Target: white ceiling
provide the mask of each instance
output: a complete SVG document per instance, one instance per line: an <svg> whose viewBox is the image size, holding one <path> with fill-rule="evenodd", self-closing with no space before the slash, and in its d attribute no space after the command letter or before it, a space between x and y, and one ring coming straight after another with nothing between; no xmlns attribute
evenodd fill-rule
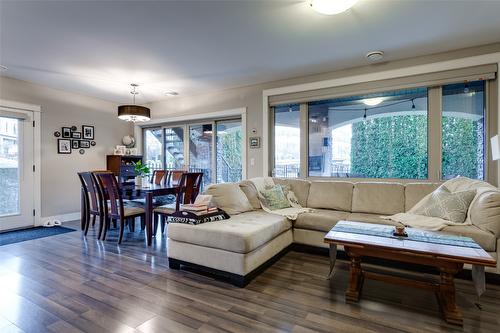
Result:
<svg viewBox="0 0 500 333"><path fill-rule="evenodd" d="M320 15L311 10L306 1L99 1L0 1L0 64L8 67L3 75L118 102L130 102L129 83L135 82L141 85L138 102L143 103L167 98L163 93L168 90L175 90L184 95L317 73L368 64L363 56L369 51L381 49L386 52L386 60L393 60L434 53L500 41L500 1L361 0L348 12L334 16Z"/></svg>

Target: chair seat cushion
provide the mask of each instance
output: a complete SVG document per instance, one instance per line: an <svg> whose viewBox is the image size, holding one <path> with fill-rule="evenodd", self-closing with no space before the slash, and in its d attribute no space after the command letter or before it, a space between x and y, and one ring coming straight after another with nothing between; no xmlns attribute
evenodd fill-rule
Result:
<svg viewBox="0 0 500 333"><path fill-rule="evenodd" d="M194 226L186 224L172 223L168 225L168 237L176 241L182 242L239 253L248 253L265 244L287 230L291 229L292 225L290 221L284 217L274 214L270 214L261 210L257 210L232 216L228 220L206 223Z"/></svg>
<svg viewBox="0 0 500 333"><path fill-rule="evenodd" d="M128 206L124 206L124 216L127 217L137 215L145 214L145 210L143 208L137 207Z"/></svg>
<svg viewBox="0 0 500 333"><path fill-rule="evenodd" d="M172 204L163 205L155 208L154 211L155 213L166 214L170 214L174 213L176 209L176 204L174 203L170 203Z"/></svg>
<svg viewBox="0 0 500 333"><path fill-rule="evenodd" d="M324 209L314 209L312 212L299 214L298 218L294 223L294 227L303 229L321 231L327 232L331 230L339 220L346 220L350 212L337 211Z"/></svg>

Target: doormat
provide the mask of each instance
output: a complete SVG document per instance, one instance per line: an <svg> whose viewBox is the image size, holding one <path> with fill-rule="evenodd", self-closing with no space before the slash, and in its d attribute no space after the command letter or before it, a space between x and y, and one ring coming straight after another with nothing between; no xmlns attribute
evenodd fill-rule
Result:
<svg viewBox="0 0 500 333"><path fill-rule="evenodd" d="M49 227L51 228L43 227L36 227L27 229L10 231L0 233L0 246L41 238L62 234L76 231L75 229L59 226Z"/></svg>

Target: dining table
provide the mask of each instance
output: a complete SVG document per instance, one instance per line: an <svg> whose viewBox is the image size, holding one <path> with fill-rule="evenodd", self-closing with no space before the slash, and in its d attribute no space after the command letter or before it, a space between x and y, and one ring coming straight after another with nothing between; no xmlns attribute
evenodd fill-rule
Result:
<svg viewBox="0 0 500 333"><path fill-rule="evenodd" d="M144 197L145 201L145 217L146 235L147 245L150 246L152 245L153 232L153 220L154 212L153 214L154 207L153 202L153 198L159 196L170 195L174 195L178 193L179 186L168 184L159 184L149 183L141 186L133 185L123 188L124 191L128 192L132 192L132 197Z"/></svg>

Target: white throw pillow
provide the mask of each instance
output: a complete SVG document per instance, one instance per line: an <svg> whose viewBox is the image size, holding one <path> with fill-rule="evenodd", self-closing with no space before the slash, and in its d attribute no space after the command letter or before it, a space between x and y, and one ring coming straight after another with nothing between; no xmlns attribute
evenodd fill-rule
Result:
<svg viewBox="0 0 500 333"><path fill-rule="evenodd" d="M240 189L239 184L235 183L225 183L221 184L213 184L208 186L203 194L213 195L213 201L217 206L219 208L223 210L230 215L234 215L253 210L253 208L244 192Z"/></svg>
<svg viewBox="0 0 500 333"><path fill-rule="evenodd" d="M410 211L412 214L435 217L450 221L456 223L462 223L465 221L469 207L476 194L476 190L471 190L455 192L451 192L443 184L441 186L424 199L424 201L417 204L417 207Z"/></svg>

